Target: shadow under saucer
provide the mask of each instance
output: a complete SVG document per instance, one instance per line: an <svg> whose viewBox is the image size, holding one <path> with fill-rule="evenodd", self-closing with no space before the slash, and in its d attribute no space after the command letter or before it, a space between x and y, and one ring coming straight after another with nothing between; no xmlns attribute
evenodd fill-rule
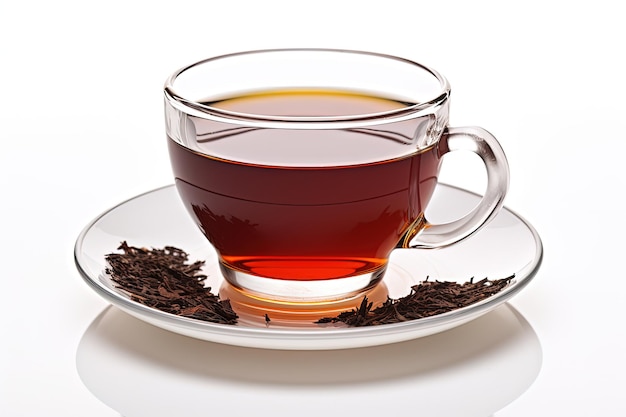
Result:
<svg viewBox="0 0 626 417"><path fill-rule="evenodd" d="M274 350L233 346L194 339L164 330L137 319L114 307L105 308L86 331L77 349L77 370L84 384L95 396L125 417L202 416L217 412L235 415L309 416L354 414L383 415L400 414L412 409L412 414L433 417L489 417L516 399L533 383L541 368L542 352L538 337L528 322L509 303L504 305L468 323L435 335L393 344L343 350Z"/></svg>

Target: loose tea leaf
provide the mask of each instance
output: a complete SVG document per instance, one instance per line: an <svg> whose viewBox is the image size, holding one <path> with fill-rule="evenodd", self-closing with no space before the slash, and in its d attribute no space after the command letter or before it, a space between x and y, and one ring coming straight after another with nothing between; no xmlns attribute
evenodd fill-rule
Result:
<svg viewBox="0 0 626 417"><path fill-rule="evenodd" d="M128 293L131 299L152 308L181 316L222 324L237 324L239 317L233 309L229 300L220 300L219 296L212 293L211 288L203 286L207 276L200 273L205 261L188 262L188 254L182 250L168 245L162 249L151 249L131 247L124 240L118 249L123 253L112 253L105 256L109 266L106 270L116 287ZM486 278L474 283L473 279L463 284L447 281L426 281L411 287L411 291L407 296L396 299L389 298L381 305L373 309L373 303L365 296L357 308L343 312L334 317L324 317L314 323L321 324L341 323L351 327L371 326L395 323L419 319L444 313L471 305L487 298L501 291L514 279L514 274L506 278L493 280ZM271 319L268 314L264 314L265 325L270 326Z"/></svg>
<svg viewBox="0 0 626 417"><path fill-rule="evenodd" d="M461 284L456 282L440 281L426 281L411 287L410 295L397 299L389 299L380 306L372 310L372 305L365 296L359 307L352 310L343 312L334 317L326 317L317 321L318 324L336 323L340 322L352 327L370 326L395 323L427 317L444 313L470 305L494 295L506 287L514 277L514 275L506 278L493 280L483 279L474 283L472 278L469 282Z"/></svg>
<svg viewBox="0 0 626 417"><path fill-rule="evenodd" d="M117 287L129 293L132 300L153 308L181 316L223 324L236 324L238 317L232 308L228 300L220 300L218 296L212 293L210 287L205 287L203 283L207 277L200 273L204 260L188 264L188 254L180 249L168 245L162 249L153 249L139 248L130 246L124 241L119 248L124 253L112 253L105 256L109 266L106 270Z"/></svg>

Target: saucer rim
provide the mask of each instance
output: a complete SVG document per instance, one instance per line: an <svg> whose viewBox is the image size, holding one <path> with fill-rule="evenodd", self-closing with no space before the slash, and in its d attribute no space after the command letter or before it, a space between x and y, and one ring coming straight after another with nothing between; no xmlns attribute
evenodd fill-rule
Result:
<svg viewBox="0 0 626 417"><path fill-rule="evenodd" d="M523 290L536 275L543 261L543 243L536 229L527 220L505 205L500 210L508 212L526 227L531 234L535 244L535 255L532 261L520 271L516 271L512 283L501 291L477 303L441 314L404 322L365 327L299 328L278 328L220 324L176 315L141 304L104 285L97 277L93 277L82 264L80 255L83 242L90 232L99 221L122 206L148 195L175 188L175 184L169 184L133 196L105 210L86 224L79 234L74 245L74 261L78 271L84 281L98 294L115 306L142 320L177 333L205 340L241 346L299 350L373 346L398 341L413 339L440 332L472 320L496 308ZM377 339L393 335L400 336L385 342L361 343L347 343L345 338L372 338ZM479 194L462 188L444 183L438 183L438 187L449 188L481 198ZM421 331L422 335L409 335Z"/></svg>

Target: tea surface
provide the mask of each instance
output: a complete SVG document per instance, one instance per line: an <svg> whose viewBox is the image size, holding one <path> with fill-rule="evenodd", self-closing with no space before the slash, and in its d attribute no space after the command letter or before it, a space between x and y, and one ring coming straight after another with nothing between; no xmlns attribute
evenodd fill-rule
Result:
<svg viewBox="0 0 626 417"><path fill-rule="evenodd" d="M356 129L330 129L323 133L314 125L315 129L265 129L207 120L189 117L194 126L190 129L197 140L187 146L202 153L225 159L261 165L322 166L352 165L379 161L413 153L415 149L414 137L416 127L411 122L391 123ZM239 114L254 115L258 117L278 117L290 120L297 118L313 118L319 121L325 118L346 118L378 114L379 115L405 108L411 104L381 98L347 92L307 90L288 90L257 93L216 102L202 103L213 108Z"/></svg>

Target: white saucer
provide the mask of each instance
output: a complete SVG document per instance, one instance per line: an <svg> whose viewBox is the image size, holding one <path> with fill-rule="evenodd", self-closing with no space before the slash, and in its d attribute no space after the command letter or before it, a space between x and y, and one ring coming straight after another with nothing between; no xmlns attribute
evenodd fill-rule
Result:
<svg viewBox="0 0 626 417"><path fill-rule="evenodd" d="M353 328L300 325L295 324L287 327L267 326L263 323L242 322L237 325L224 325L173 315L132 301L122 292L114 288L105 272L105 255L114 252L122 241L127 241L129 245L152 248L175 246L189 253L189 261L205 260L204 273L209 276L205 284L217 292L223 282L214 250L192 221L180 201L174 186L167 186L135 197L112 208L89 223L79 236L75 246L75 259L78 269L87 283L98 293L117 307L138 318L166 330L204 340L246 347L301 350L317 350L365 347L405 341L437 333L460 325L487 313L508 300L524 288L535 275L541 263L543 251L540 237L532 226L518 215L504 208L492 222L473 236L460 243L444 249L432 250L401 249L393 252L388 272L383 280L391 298L399 298L409 293L411 287L427 279L434 280L465 282L472 278L476 280L484 278L497 279L515 275L515 279L502 291L478 303L443 314L395 324ZM426 214L431 221L439 222L456 218L468 211L479 201L480 197L470 192L445 185L439 185Z"/></svg>

